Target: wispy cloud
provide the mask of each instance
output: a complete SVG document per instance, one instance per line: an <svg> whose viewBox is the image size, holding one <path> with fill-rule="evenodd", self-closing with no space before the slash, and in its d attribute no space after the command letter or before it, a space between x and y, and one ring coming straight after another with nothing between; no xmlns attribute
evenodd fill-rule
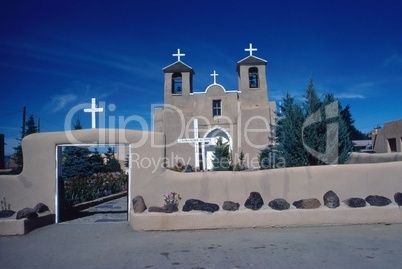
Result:
<svg viewBox="0 0 402 269"><path fill-rule="evenodd" d="M126 72L143 77L152 78L156 77L156 73L148 71L158 67L159 70L161 68L145 58L135 58L131 55L125 55L117 53L113 51L109 51L91 46L79 44L73 44L68 48L63 45L55 45L51 47L45 45L0 41L0 45L3 51L9 54L19 55L25 57L45 62L56 63L59 65L62 64L66 66L79 67L86 66L90 64L94 64L121 72ZM11 67L40 72L45 72L47 71L36 68L28 67L25 65L20 66L15 64ZM3 65L10 65L6 62L0 62ZM49 73L53 72L49 69Z"/></svg>
<svg viewBox="0 0 402 269"><path fill-rule="evenodd" d="M395 53L389 57L387 59L386 58L382 64L383 67L388 67L398 65L402 65L402 54L396 53Z"/></svg>
<svg viewBox="0 0 402 269"><path fill-rule="evenodd" d="M71 93L67 94L57 95L52 96L50 101L46 107L46 108L52 112L57 112L63 109L69 104L77 100L78 95Z"/></svg>
<svg viewBox="0 0 402 269"><path fill-rule="evenodd" d="M336 94L336 97L340 99L365 99L366 97L360 94L348 93L339 93L341 94Z"/></svg>

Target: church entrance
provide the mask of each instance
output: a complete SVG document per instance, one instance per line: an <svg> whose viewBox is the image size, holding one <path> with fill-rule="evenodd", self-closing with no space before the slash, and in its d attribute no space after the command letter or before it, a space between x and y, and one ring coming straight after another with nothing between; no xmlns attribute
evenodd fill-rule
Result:
<svg viewBox="0 0 402 269"><path fill-rule="evenodd" d="M63 222L73 223L77 222L105 222L128 221L128 216L129 187L131 175L128 158L131 147L125 144L112 144L108 145L88 144L64 144L56 146L56 203L55 207L56 219L56 223Z"/></svg>
<svg viewBox="0 0 402 269"><path fill-rule="evenodd" d="M229 146L229 150L231 151L233 150L232 141L230 134L224 129L218 126L216 126L207 132L204 136L204 138L210 138L212 139L211 143L205 145L205 149L204 153L206 157L206 170L212 171L214 167L213 163L214 157L214 153L217 142L221 136L223 144L228 144Z"/></svg>

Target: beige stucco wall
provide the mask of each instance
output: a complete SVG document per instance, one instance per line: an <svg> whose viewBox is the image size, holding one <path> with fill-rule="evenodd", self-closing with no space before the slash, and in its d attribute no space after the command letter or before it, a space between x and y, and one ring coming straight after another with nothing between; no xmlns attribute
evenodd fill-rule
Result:
<svg viewBox="0 0 402 269"><path fill-rule="evenodd" d="M45 204L55 213L56 177L56 163L55 161L57 145L74 143L83 144L130 144L132 148L132 152L138 154L143 158L158 159L153 156L159 157L164 155L164 135L161 133L156 133L128 130L104 129L88 129L86 130L76 130L69 133L59 132L32 134L24 138L22 142L22 147L24 155L24 169L20 175L12 176L0 175L0 198L5 197L13 210L19 210L25 207L34 207L37 203L41 202ZM158 166L151 169L141 169L140 173L137 165L132 167L131 173L136 179L148 182L152 180L146 177L153 177L162 171L162 167ZM131 184L132 190L137 187L137 183Z"/></svg>
<svg viewBox="0 0 402 269"><path fill-rule="evenodd" d="M72 143L95 144L119 143L130 144L132 148L131 181L129 192L130 199L138 195L143 196L147 206L163 206L163 195L170 191L178 192L183 198L180 205L180 210L186 199L194 198L217 204L221 207L224 201L229 200L243 204L251 191L260 191L266 205L273 198L284 198L289 202L305 198L317 198L322 201L323 194L329 190L336 192L341 200L353 197L364 198L368 195L383 195L393 200L393 195L397 192L402 192L402 162L396 162L326 166L303 167L244 172L216 172L178 173L162 168L165 154L163 133L156 133L126 130L117 130L91 129L72 131L72 135L76 141L69 140L68 134L63 132L35 134L25 137L22 144L25 158L24 172L16 176L0 176L0 197L5 197L14 210L31 207L40 202L47 204L51 210L55 212L56 176L56 145ZM361 223L379 221L401 222L401 215L399 207L392 205L386 209L370 207L363 210L351 211L343 206L340 210L329 211L325 208L309 211L272 212L272 210L264 210L260 213L245 211L227 213L220 211L212 218L205 218L205 213L174 213L180 215L172 220L175 215L151 213L133 214L130 201L130 224L135 228L144 229L149 221L148 229L179 229L183 227L191 228L191 220L203 225L192 228L225 227L226 223L231 223L230 227L249 227L248 219L260 216L258 226L271 225L281 225L281 220L285 223L296 225L329 223L329 219L339 219L330 223ZM175 226L182 217L182 226ZM364 216L373 216L373 218L365 220ZM273 222L269 219L273 217L278 218ZM207 226L213 221L212 226Z"/></svg>
<svg viewBox="0 0 402 269"><path fill-rule="evenodd" d="M364 153L352 152L349 159L348 163L351 164L373 163L393 162L398 161L402 161L402 154L401 152L389 153Z"/></svg>
<svg viewBox="0 0 402 269"><path fill-rule="evenodd" d="M179 173L168 170L146 182L142 180L140 188L133 190L135 195L143 195L147 206L163 206L163 194L172 191L178 192L183 197L182 206L185 200L191 198L200 199L206 202L216 203L220 206L227 200L239 202L242 206L252 190L261 193L265 203L276 198L284 198L290 203L303 198L317 198L321 200L325 192L332 190L337 193L341 200L353 197L359 197L364 198L369 195L382 195L392 199L396 192L402 192L402 162L391 162L389 163L325 166L302 167L246 172L215 172Z"/></svg>

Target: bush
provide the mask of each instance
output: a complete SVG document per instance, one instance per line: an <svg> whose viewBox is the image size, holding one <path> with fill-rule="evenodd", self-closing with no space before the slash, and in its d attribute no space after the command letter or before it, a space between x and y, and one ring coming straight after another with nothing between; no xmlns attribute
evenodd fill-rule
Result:
<svg viewBox="0 0 402 269"><path fill-rule="evenodd" d="M122 172L106 173L102 173L94 174L88 177L74 177L64 182L66 205L68 208L76 204L88 201L94 200L107 195L116 193L127 190L128 182L128 175L121 171Z"/></svg>

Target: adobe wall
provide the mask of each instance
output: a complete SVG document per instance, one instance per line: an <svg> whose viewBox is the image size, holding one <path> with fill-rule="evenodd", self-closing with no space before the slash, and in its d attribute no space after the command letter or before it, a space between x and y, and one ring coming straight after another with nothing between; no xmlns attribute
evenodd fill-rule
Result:
<svg viewBox="0 0 402 269"><path fill-rule="evenodd" d="M374 163L402 161L402 152L388 153L374 153L376 154L368 153L364 153L352 152L350 158L348 162L350 164Z"/></svg>
<svg viewBox="0 0 402 269"><path fill-rule="evenodd" d="M194 198L217 204L221 207L224 201L229 200L243 204L252 191L260 192L266 205L273 198L285 198L289 203L304 198L317 198L321 200L324 193L332 189L342 200L352 197L364 198L368 195L381 195L392 199L395 192L402 192L402 162L396 162L288 168L271 170L243 172L217 172L177 173L163 168L165 138L163 133L159 133L125 130L90 129L72 131L72 135L77 141L69 141L68 133L62 132L33 134L26 137L22 142L24 154L24 171L18 176L0 176L0 198L5 197L14 210L35 206L39 202L45 203L55 213L56 173L56 145L73 143L96 144L119 143L130 144L132 148L131 183L129 193L130 200L138 194L142 196L148 206L163 206L163 195L170 191L178 192L183 198L180 205L180 210L186 199ZM130 224L135 229L150 229L207 228L233 223L235 227L250 227L249 219L261 217L259 221L262 225L273 217L280 223L307 224L314 220L316 224L322 224L332 218L343 219L345 223L362 223L379 220L395 222L402 222L402 212L395 204L382 208L349 209L343 208L330 211L324 208L309 211L291 210L278 213L268 209L256 212L245 210L237 212L226 212L220 211L212 214L193 212L188 213L180 212L172 214L154 213L133 214L130 201ZM237 224L232 222L238 220Z"/></svg>
<svg viewBox="0 0 402 269"><path fill-rule="evenodd" d="M0 175L0 198L6 197L7 203L11 204L11 209L16 211L28 207L33 208L37 203L41 202L47 205L55 213L56 176L56 145L76 143L81 144L130 144L134 151L145 158L164 155L164 135L161 133L155 133L129 130L107 129L86 129L84 130L76 130L69 132L57 132L33 134L24 138L22 142L22 147L24 155L24 168L21 174L13 176ZM151 172L146 169L142 169L140 177L135 166L132 170L132 175L147 182L151 181L154 176L162 172L162 167L152 168ZM159 145L157 148L153 144Z"/></svg>
<svg viewBox="0 0 402 269"><path fill-rule="evenodd" d="M224 201L229 200L243 204L252 191L259 191L266 203L275 198L285 198L289 203L304 198L316 198L321 200L325 192L332 190L339 196L341 200L353 197L364 198L369 195L384 195L392 200L395 192L402 192L402 162L329 166L314 166L244 172L231 172L227 171L219 172L180 173L168 170L148 181L144 180L133 191L133 195L142 195L147 206L163 206L163 195L170 191L178 192L183 198L180 204L181 209L186 199L192 198L218 204L221 208Z"/></svg>
<svg viewBox="0 0 402 269"><path fill-rule="evenodd" d="M145 212L140 214L130 211L130 225L135 230L167 230L200 229L258 227L342 224L397 223L402 223L402 210L394 203L394 194L402 191L402 162L387 162L389 163L357 164L330 166L300 167L248 172L217 172L179 173L168 170L148 182L142 182L141 186L134 190L134 195L142 195L147 206L163 206L163 195L171 190L180 194L183 198L179 205L179 212L170 214ZM363 208L350 208L342 203L337 209L329 209L323 205L323 194L332 189L339 197L341 201L353 197L365 198L369 195L380 195L390 198L393 203L384 207L367 206ZM276 198L285 198L291 205L294 201L306 198L318 198L323 206L317 209L297 209L293 208L283 211L276 211L267 206L268 202ZM180 211L185 201L192 198L220 205L220 210L212 214L198 211L184 212ZM259 191L264 201L264 206L259 210L255 211L244 208L244 203L252 191ZM227 200L240 203L240 210L233 212L222 210L222 203Z"/></svg>

